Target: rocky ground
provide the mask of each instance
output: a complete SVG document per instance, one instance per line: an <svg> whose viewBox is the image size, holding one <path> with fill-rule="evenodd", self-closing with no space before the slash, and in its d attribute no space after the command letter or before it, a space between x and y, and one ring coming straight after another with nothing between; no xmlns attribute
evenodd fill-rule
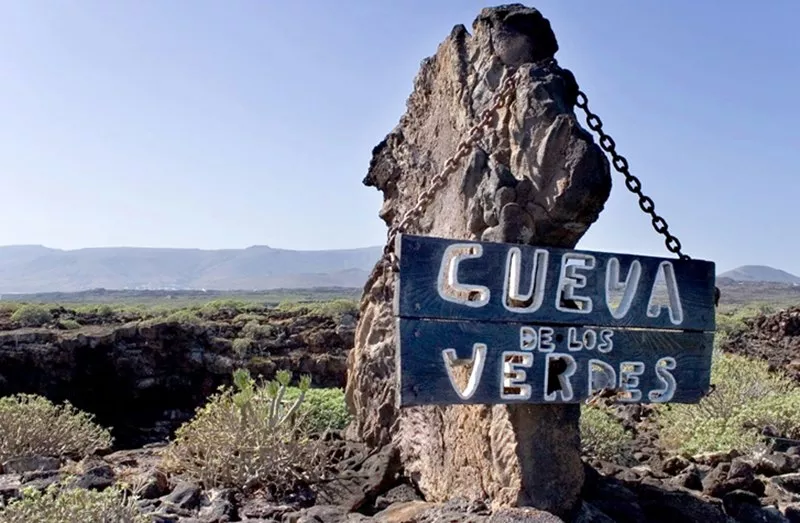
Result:
<svg viewBox="0 0 800 523"><path fill-rule="evenodd" d="M113 484L131 484L140 497L139 503L159 522L305 522L374 521L397 522L559 522L554 515L530 509L492 510L484 504L455 499L443 504L426 503L403 473L396 449L390 446L372 450L331 433L325 437L332 464L326 480L277 498L255 484L243 490L206 489L187 479L165 473L159 463L166 439L151 430L147 437L158 442L132 448L105 450L76 463L46 456L9 460L0 465L0 500L17 496L24 487L41 488L72 475L85 488L103 489ZM678 457L665 452L659 445L657 432L651 420L652 408L646 405L616 407L617 416L635 436L625 466L585 456L586 481L580 511L567 520L578 523L701 522L800 522L800 446L777 440L758 455L740 455L735 452ZM196 325L164 320L143 323L138 319L86 326L79 330L15 329L0 333L0 367L3 371L3 395L17 388L43 393L59 392L81 400L80 387L94 387L104 369L117 379L114 401L126 401L128 405L146 405L144 380L153 379L167 404L174 399L163 394L167 387L182 384L223 383L236 362L250 361L235 353L231 345L252 317L236 320L237 314L222 313ZM334 317L298 312L275 311L264 314L259 323L278 326L272 349L262 353L260 365L280 361L294 370L313 371L325 384L342 385L348 344L352 344L353 317ZM800 307L747 321L748 329L727 341L725 350L763 358L782 368L796 360L800 346ZM200 386L183 406L188 417L191 404L213 387Z"/></svg>
<svg viewBox="0 0 800 523"><path fill-rule="evenodd" d="M796 380L800 382L800 306L795 306L770 315L761 315L744 320L746 327L743 331L732 334L730 338L722 347L726 351L750 357L762 359L768 362L773 370L781 369Z"/></svg>
<svg viewBox="0 0 800 523"><path fill-rule="evenodd" d="M119 481L134 485L140 497L139 505L152 514L154 522L211 523L236 522L405 522L563 522L551 514L529 509L492 510L482 503L455 499L445 504L426 503L412 486L403 479L396 449L389 446L374 452L351 442L331 440L330 451L338 460L331 472L331 479L315 489L302 489L282 499L275 499L257 487L247 491L220 489L203 490L197 483L169 477L159 470L159 457L164 447L160 445L93 456L76 463L45 457L11 460L3 464L0 476L0 498L7 499L18 495L21 487L43 488L70 475L76 477L78 486L101 490ZM746 457L731 453L705 454L691 459L672 457L657 467L645 465L629 468L598 461L586 460L587 479L583 494L584 504L573 519L576 523L693 522L715 523L800 522L800 448L794 447L784 452L774 452L755 457Z"/></svg>
<svg viewBox="0 0 800 523"><path fill-rule="evenodd" d="M245 310L223 304L215 307L205 307L196 312L185 309L161 315L126 309L91 311L78 311L62 307L50 307L51 320L39 328L26 328L11 320L11 313L0 311L0 396L21 392L40 394L55 402L68 400L78 408L94 414L99 424L112 429L117 445L128 449L163 440L192 415L220 385L229 384L233 369L245 366L253 375L271 379L277 370L286 369L297 375L307 373L313 376L313 387L345 387L347 350L352 346L356 316L301 308L294 310L263 309ZM79 328L63 329L67 321L79 322Z"/></svg>

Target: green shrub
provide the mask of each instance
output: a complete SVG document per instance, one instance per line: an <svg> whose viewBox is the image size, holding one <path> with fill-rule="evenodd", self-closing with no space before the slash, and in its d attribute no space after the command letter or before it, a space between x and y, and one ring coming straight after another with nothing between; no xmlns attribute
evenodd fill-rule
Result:
<svg viewBox="0 0 800 523"><path fill-rule="evenodd" d="M78 329L82 326L78 321L71 319L61 319L57 322L60 328L68 330L73 330Z"/></svg>
<svg viewBox="0 0 800 523"><path fill-rule="evenodd" d="M242 328L241 333L243 336L251 339L258 340L269 338L275 334L275 327L271 325L262 325L255 321L250 321Z"/></svg>
<svg viewBox="0 0 800 523"><path fill-rule="evenodd" d="M344 390L337 388L320 388L318 389L309 389L305 395L305 400L299 408L300 420L306 430L312 433L321 433L327 430L343 430L350 421L350 415L346 406ZM287 400L293 400L301 394L300 388L292 387L287 389L285 396Z"/></svg>
<svg viewBox="0 0 800 523"><path fill-rule="evenodd" d="M322 442L307 437L297 416L299 408L310 385L310 376L300 380L300 395L292 402L283 401L292 374L285 371L278 372L276 379L265 384L257 385L246 370L239 369L234 374L234 387L224 387L199 410L193 419L179 428L173 441L165 454L164 466L167 471L186 475L201 482L207 487L240 487L254 481L277 493L291 491L300 482L308 484L316 480L322 472L325 463Z"/></svg>
<svg viewBox="0 0 800 523"><path fill-rule="evenodd" d="M281 302L278 306L278 310L291 311L296 311L305 310L309 313L338 319L347 314L354 315L358 315L359 305L355 300L345 299L338 299L333 301L306 303L289 301Z"/></svg>
<svg viewBox="0 0 800 523"><path fill-rule="evenodd" d="M53 320L53 316L48 308L44 306L36 304L25 304L16 309L16 310L11 316L11 320L19 324L24 327L40 327Z"/></svg>
<svg viewBox="0 0 800 523"><path fill-rule="evenodd" d="M232 319L233 323L240 323L244 324L248 323L252 321L259 322L262 320L263 316L258 314L248 312L239 314Z"/></svg>
<svg viewBox="0 0 800 523"><path fill-rule="evenodd" d="M153 519L141 513L133 498L127 497L119 487L111 487L101 491L78 488L69 488L61 489L55 484L42 491L30 487L23 490L21 498L10 501L6 506L0 505L0 523L55 523L78 522L148 523Z"/></svg>
<svg viewBox="0 0 800 523"><path fill-rule="evenodd" d="M633 439L616 418L604 408L590 405L581 405L580 431L583 453L608 461L616 462L622 464L630 464L631 458L630 453L633 443Z"/></svg>
<svg viewBox="0 0 800 523"><path fill-rule="evenodd" d="M247 338L235 338L232 343L232 350L240 357L246 357L251 351L255 344L254 340Z"/></svg>
<svg viewBox="0 0 800 523"><path fill-rule="evenodd" d="M357 301L345 299L339 299L328 302L323 302L314 307L315 311L324 315L339 318L347 314L352 315L357 315L359 308Z"/></svg>
<svg viewBox="0 0 800 523"><path fill-rule="evenodd" d="M185 309L181 309L168 314L164 319L165 322L174 322L182 324L195 325L201 324L203 320L199 317L195 311Z"/></svg>
<svg viewBox="0 0 800 523"><path fill-rule="evenodd" d="M209 317L221 314L225 314L233 316L237 315L241 312L246 311L251 308L251 305L246 302L240 300L226 299L214 300L203 305L200 310L200 314L204 317Z"/></svg>
<svg viewBox="0 0 800 523"><path fill-rule="evenodd" d="M68 403L57 405L40 396L25 394L18 394L0 398L0 462L10 458L40 455L82 457L97 449L110 447L112 442L111 433L94 423L93 416L78 410Z"/></svg>
<svg viewBox="0 0 800 523"><path fill-rule="evenodd" d="M715 388L697 404L681 404L659 405L658 412L662 441L667 447L689 454L704 452L737 450L746 452L754 449L760 439L760 431L767 426L772 426L785 436L792 437L800 435L800 389L788 378L769 371L766 362L715 351L712 361L711 381Z"/></svg>
<svg viewBox="0 0 800 523"><path fill-rule="evenodd" d="M0 313L12 314L22 305L16 302L12 302L0 301Z"/></svg>

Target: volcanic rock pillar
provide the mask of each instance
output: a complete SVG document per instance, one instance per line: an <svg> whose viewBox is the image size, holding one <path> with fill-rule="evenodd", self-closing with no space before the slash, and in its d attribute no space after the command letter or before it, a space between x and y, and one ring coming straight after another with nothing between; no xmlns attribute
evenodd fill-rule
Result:
<svg viewBox="0 0 800 523"><path fill-rule="evenodd" d="M500 110L483 139L448 180L417 222L404 232L449 238L572 247L599 216L611 187L608 160L579 123L573 111L578 87L570 72L543 67L541 62L555 55L558 45L547 20L536 10L515 4L484 9L474 21L471 35L464 26L456 26L432 56L423 61L401 121L375 149L364 183L383 191L384 203L379 215L390 226L397 224L450 156L484 109L490 107L503 78L515 71L518 78L514 103ZM397 408L395 398L395 331L392 313L394 273L379 263L365 287L355 345L350 354L347 399L355 418L347 435L375 446L395 443L400 450L405 470L431 502L460 497L489 501L495 506L529 505L564 516L575 507L583 481L577 405L462 406Z"/></svg>

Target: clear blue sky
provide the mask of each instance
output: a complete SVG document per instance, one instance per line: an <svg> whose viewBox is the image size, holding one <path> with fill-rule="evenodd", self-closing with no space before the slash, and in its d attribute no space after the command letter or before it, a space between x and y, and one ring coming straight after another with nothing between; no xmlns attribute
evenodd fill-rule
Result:
<svg viewBox="0 0 800 523"><path fill-rule="evenodd" d="M398 121L422 58L431 55L455 23L470 25L480 8L494 4L469 0L338 1L248 0L3 0L0 4L0 183L3 222L0 244L39 244L60 248L127 246L233 248L261 244L294 249L343 248L383 244L386 230L377 215L381 202L378 191L361 185L373 148ZM641 0L541 0L534 4L549 18L560 42L560 64L572 69L636 174L692 257L714 260L722 270L762 262L800 275L800 102L800 3L793 0L745 1ZM581 248L669 256L617 174L608 207L581 243Z"/></svg>

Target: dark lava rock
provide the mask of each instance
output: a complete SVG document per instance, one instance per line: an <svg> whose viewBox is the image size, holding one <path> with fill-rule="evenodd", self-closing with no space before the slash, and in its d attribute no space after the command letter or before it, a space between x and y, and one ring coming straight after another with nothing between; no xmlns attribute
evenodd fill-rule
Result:
<svg viewBox="0 0 800 523"><path fill-rule="evenodd" d="M323 486L317 496L317 503L324 505L334 505L346 508L349 511L355 511L376 498L378 494L385 492L396 484L400 468L399 453L396 447L389 445L366 457L360 464L356 463L354 467L344 470L332 481Z"/></svg>
<svg viewBox="0 0 800 523"><path fill-rule="evenodd" d="M800 494L800 473L792 473L771 478L771 480L783 488L790 492L794 494Z"/></svg>
<svg viewBox="0 0 800 523"><path fill-rule="evenodd" d="M39 490L44 490L48 487L61 481L65 476L58 471L54 470L48 471L39 471L26 473L22 477L22 488L33 488Z"/></svg>
<svg viewBox="0 0 800 523"><path fill-rule="evenodd" d="M193 483L187 482L179 482L171 493L163 498L164 502L179 508L189 510L196 509L199 505L201 497L201 490L199 486Z"/></svg>
<svg viewBox="0 0 800 523"><path fill-rule="evenodd" d="M374 504L375 511L383 510L392 504L397 503L422 500L422 498L413 486L406 484L401 484L391 489L384 494L377 497Z"/></svg>
<svg viewBox="0 0 800 523"><path fill-rule="evenodd" d="M5 503L14 498L18 497L20 493L21 483L21 476L14 474L5 474L0 476L0 503Z"/></svg>
<svg viewBox="0 0 800 523"><path fill-rule="evenodd" d="M282 519L283 523L339 523L349 519L347 507L330 505L317 505L300 511L284 515Z"/></svg>
<svg viewBox="0 0 800 523"><path fill-rule="evenodd" d="M594 509L620 523L643 523L647 521L644 512L639 504L637 495L632 491L621 481L615 478L601 476L591 468L587 468L585 484L582 494L583 499L591 505L582 510L592 513Z"/></svg>
<svg viewBox="0 0 800 523"><path fill-rule="evenodd" d="M736 490L748 490L752 487L755 480L755 471L753 466L746 461L740 458L735 458L732 463L720 463L710 472L706 476L702 481L703 489L703 493L718 498L720 498L727 493Z"/></svg>
<svg viewBox="0 0 800 523"><path fill-rule="evenodd" d="M139 498L149 500L159 498L169 493L169 484L167 478L162 472L155 470L151 470L144 473L140 476L141 486L139 493Z"/></svg>
<svg viewBox="0 0 800 523"><path fill-rule="evenodd" d="M667 481L669 485L699 491L703 491L702 475L699 469L696 465L692 464L690 466L674 477Z"/></svg>
<svg viewBox="0 0 800 523"><path fill-rule="evenodd" d="M800 504L792 504L785 507L784 511L784 515L789 523L800 523Z"/></svg>
<svg viewBox="0 0 800 523"><path fill-rule="evenodd" d="M772 476L790 473L800 469L800 457L781 453L773 453L760 458L756 464L755 470L757 474L762 474L766 476Z"/></svg>
<svg viewBox="0 0 800 523"><path fill-rule="evenodd" d="M226 523L238 520L236 500L234 491L230 489L209 492L209 504L201 509L198 515L199 520L203 523Z"/></svg>
<svg viewBox="0 0 800 523"><path fill-rule="evenodd" d="M31 456L27 457L19 457L8 460L2 464L2 470L6 473L20 473L39 471L49 471L58 470L61 465L61 461L58 457L36 456Z"/></svg>
<svg viewBox="0 0 800 523"><path fill-rule="evenodd" d="M703 522L704 523L729 523L728 517L724 513L721 501L706 497L687 490L667 487L659 487L651 485L631 485L633 491L638 494L638 502L645 514L646 520L649 523Z"/></svg>
<svg viewBox="0 0 800 523"><path fill-rule="evenodd" d="M687 459L681 456L673 456L668 459L664 462L662 466L662 470L667 474L673 476L677 475L687 469L691 464Z"/></svg>
<svg viewBox="0 0 800 523"><path fill-rule="evenodd" d="M75 485L82 488L97 490L102 490L109 487L114 484L115 476L113 469L108 464L102 463L90 468L79 477Z"/></svg>
<svg viewBox="0 0 800 523"><path fill-rule="evenodd" d="M267 499L256 497L245 501L239 509L239 516L245 520L258 520L281 521L284 515L295 512L297 508L290 505L284 504L277 505Z"/></svg>

